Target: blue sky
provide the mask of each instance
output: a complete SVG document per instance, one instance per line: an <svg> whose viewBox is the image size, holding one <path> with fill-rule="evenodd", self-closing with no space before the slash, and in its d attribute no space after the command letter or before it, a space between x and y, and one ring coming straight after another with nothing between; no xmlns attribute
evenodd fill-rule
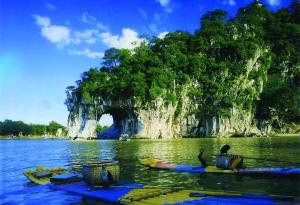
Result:
<svg viewBox="0 0 300 205"><path fill-rule="evenodd" d="M103 52L110 47L123 48L133 48L132 42L140 42L143 35L156 36L162 36L167 32L182 30L192 33L199 28L199 21L202 15L208 11L218 8L224 9L233 17L239 8L248 4L252 0L122 0L0 0L0 122L6 119L21 120L27 123L38 123L47 124L51 119L66 125L68 112L64 104L65 96L65 88L70 85L74 85L79 78L81 73L92 67L100 66ZM264 2L270 9L275 10L283 6L288 6L292 0L265 0ZM104 117L103 124L111 124L110 118Z"/></svg>

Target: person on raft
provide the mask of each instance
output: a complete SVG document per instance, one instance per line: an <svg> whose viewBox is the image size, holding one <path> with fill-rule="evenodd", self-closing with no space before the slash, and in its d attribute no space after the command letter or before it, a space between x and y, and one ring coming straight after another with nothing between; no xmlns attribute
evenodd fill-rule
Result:
<svg viewBox="0 0 300 205"><path fill-rule="evenodd" d="M241 156L237 155L230 155L227 153L230 149L230 145L223 145L220 150L220 154L216 156L216 166L217 168L226 169L231 169L229 170L237 169L241 168L243 164L243 159ZM206 161L203 156L204 150L205 149L201 148L199 153L198 158L201 164L204 168L208 166Z"/></svg>
<svg viewBox="0 0 300 205"><path fill-rule="evenodd" d="M227 145L227 144L223 146L220 150L220 155L227 155L228 153L227 152L229 151L230 147L230 145Z"/></svg>

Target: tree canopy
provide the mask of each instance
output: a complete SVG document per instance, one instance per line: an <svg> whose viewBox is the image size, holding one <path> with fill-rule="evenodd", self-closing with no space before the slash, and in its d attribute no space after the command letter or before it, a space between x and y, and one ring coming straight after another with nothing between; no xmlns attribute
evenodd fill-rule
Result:
<svg viewBox="0 0 300 205"><path fill-rule="evenodd" d="M27 124L21 121L4 120L2 123L0 120L0 135L12 135L17 136L21 134L22 135L42 135L47 134L56 135L58 129L65 129L65 127L56 122L52 121L47 125L35 124Z"/></svg>
<svg viewBox="0 0 300 205"><path fill-rule="evenodd" d="M105 52L102 64L99 68L93 68L83 73L76 86L67 87L67 96L66 105L71 105L84 101L91 104L98 99L127 99L143 101L146 106L159 97L164 98L166 103L176 104L181 100L180 92L185 85L192 85L189 94L198 106L198 113L202 116L228 116L232 107L237 106L256 113L256 118L267 119L275 115L270 110L276 109L275 114L284 120L289 121L299 120L300 113L299 109L300 49L299 1L294 0L288 8L283 8L275 12L270 12L260 1L255 1L245 7L240 9L234 18L228 18L226 11L218 10L209 12L202 17L199 23L201 27L192 34L182 31L169 32L163 39L154 37L142 43L132 50L111 48ZM251 61L256 63L249 65Z"/></svg>

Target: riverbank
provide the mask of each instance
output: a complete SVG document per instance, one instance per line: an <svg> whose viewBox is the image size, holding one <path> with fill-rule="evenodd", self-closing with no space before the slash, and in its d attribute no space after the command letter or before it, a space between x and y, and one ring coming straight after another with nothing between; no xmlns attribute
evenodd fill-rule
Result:
<svg viewBox="0 0 300 205"><path fill-rule="evenodd" d="M270 135L270 137L300 137L300 133L288 134L290 133L286 133L282 134L278 134Z"/></svg>
<svg viewBox="0 0 300 205"><path fill-rule="evenodd" d="M229 137L220 137L216 136L210 137L181 137L184 138L243 138L264 137L300 137L300 133L273 133L273 134L261 136L253 135L255 136L247 136L237 135ZM39 135L29 135L27 136L0 136L0 140L3 139L43 139L70 139L66 136L62 136L46 135L41 136ZM148 138L137 138L133 137L130 139L141 140L148 140ZM86 139L89 140L100 140L98 139ZM85 141L84 139L83 141Z"/></svg>
<svg viewBox="0 0 300 205"><path fill-rule="evenodd" d="M19 139L67 139L67 137L65 136L51 136L53 135L43 136L29 135L27 136L0 136L0 140L3 139L14 139L12 140Z"/></svg>

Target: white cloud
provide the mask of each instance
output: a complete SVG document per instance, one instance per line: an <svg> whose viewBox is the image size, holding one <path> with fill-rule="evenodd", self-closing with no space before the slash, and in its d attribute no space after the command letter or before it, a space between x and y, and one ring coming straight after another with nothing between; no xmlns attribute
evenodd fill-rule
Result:
<svg viewBox="0 0 300 205"><path fill-rule="evenodd" d="M113 47L119 49L132 49L140 44L144 39L138 37L138 33L133 30L129 28L123 28L122 30L122 34L121 36L115 35L110 34L112 33L107 32L101 33L100 36L102 40L102 42L108 46L109 47Z"/></svg>
<svg viewBox="0 0 300 205"><path fill-rule="evenodd" d="M272 6L276 6L280 5L280 0L267 0L267 3L271 5Z"/></svg>
<svg viewBox="0 0 300 205"><path fill-rule="evenodd" d="M158 31L157 24L153 23L152 22L149 26L150 31L154 33L158 33Z"/></svg>
<svg viewBox="0 0 300 205"><path fill-rule="evenodd" d="M81 18L84 23L91 23L92 24L97 22L97 19L89 14L90 13L86 12L84 14L83 12L82 18Z"/></svg>
<svg viewBox="0 0 300 205"><path fill-rule="evenodd" d="M155 32L153 33L158 33L158 28L157 28L158 26L161 22L161 16L159 14L155 13L154 15L154 19L153 21L149 26L150 31Z"/></svg>
<svg viewBox="0 0 300 205"><path fill-rule="evenodd" d="M132 29L128 28L123 28L121 35L114 35L108 31L101 29L97 26L91 29L87 29L79 31L72 29L68 26L60 25L56 25L52 24L51 19L47 17L38 15L32 15L35 19L36 24L40 27L41 31L41 35L46 39L57 46L57 48L62 48L65 46L73 46L73 49L68 49L68 53L71 55L85 56L91 58L103 58L103 52L97 52L91 51L89 48L81 49L78 44L83 44L87 45L94 44L98 42L102 43L108 47L113 47L119 49L132 49L139 45L144 39L139 37L138 33ZM82 17L81 21L87 24L99 25L99 23L95 17L91 16L86 12Z"/></svg>
<svg viewBox="0 0 300 205"><path fill-rule="evenodd" d="M105 25L99 22L96 24L96 26L97 28L104 31L108 31L108 26Z"/></svg>
<svg viewBox="0 0 300 205"><path fill-rule="evenodd" d="M70 32L69 28L62 26L50 25L52 26L43 27L41 32L42 36L43 36L49 40L54 43L61 44L68 44L70 41Z"/></svg>
<svg viewBox="0 0 300 205"><path fill-rule="evenodd" d="M171 0L157 0L167 13L169 13L173 12L173 8L171 8L175 5L171 6Z"/></svg>
<svg viewBox="0 0 300 205"><path fill-rule="evenodd" d="M158 31L162 29L159 29L161 26L163 22L168 16L169 15L165 13L157 14L159 13L155 13L153 17L153 20L149 26L149 30L154 33L157 34L160 32Z"/></svg>
<svg viewBox="0 0 300 205"><path fill-rule="evenodd" d="M222 1L223 4L233 6L236 4L235 0L226 0Z"/></svg>
<svg viewBox="0 0 300 205"><path fill-rule="evenodd" d="M36 20L36 24L40 26L45 27L50 26L50 19L47 17L43 17L38 15L34 15L34 16Z"/></svg>
<svg viewBox="0 0 300 205"><path fill-rule="evenodd" d="M51 42L55 44L60 48L68 44L76 44L76 45L81 43L92 44L96 43L100 38L99 35L100 35L100 31L96 29L89 29L81 31L72 31L69 27L60 25L55 25L51 24L51 20L47 17L43 17L38 15L34 15L36 22L36 24L40 26L41 30L41 35Z"/></svg>
<svg viewBox="0 0 300 205"><path fill-rule="evenodd" d="M55 10L56 9L54 5L50 3L46 3L46 5L45 5L47 9L51 10Z"/></svg>
<svg viewBox="0 0 300 205"><path fill-rule="evenodd" d="M37 25L39 25L41 29L41 35L47 39L51 42L56 44L58 47L62 47L64 45L69 44L71 40L70 37L70 32L71 32L69 28L65 26L53 25L51 24L51 20L47 17L43 17L38 15L34 15Z"/></svg>
<svg viewBox="0 0 300 205"><path fill-rule="evenodd" d="M82 22L88 24L92 26L96 26L99 30L106 31L108 31L108 26L105 25L97 20L97 18L91 15L87 12L84 12L81 18Z"/></svg>
<svg viewBox="0 0 300 205"><path fill-rule="evenodd" d="M100 35L98 30L94 29L88 29L90 30L86 30L81 32L78 31L74 32L73 42L76 44L78 44L82 42L84 42L88 44L92 44L96 43L97 39L97 36L99 39L99 35Z"/></svg>
<svg viewBox="0 0 300 205"><path fill-rule="evenodd" d="M101 58L105 55L104 54L103 52L98 52L90 51L90 49L86 48L83 50L75 50L77 49L70 50L67 52L71 55L85 56L91 58Z"/></svg>
<svg viewBox="0 0 300 205"><path fill-rule="evenodd" d="M229 5L233 6L234 5L237 3L233 0L229 0Z"/></svg>
<svg viewBox="0 0 300 205"><path fill-rule="evenodd" d="M160 33L160 35L159 33L157 37L161 39L162 39L170 32L165 32L167 31L163 32Z"/></svg>
<svg viewBox="0 0 300 205"><path fill-rule="evenodd" d="M170 3L171 0L158 0L162 7L167 7Z"/></svg>
<svg viewBox="0 0 300 205"><path fill-rule="evenodd" d="M142 9L138 9L138 11L145 20L147 17L147 13Z"/></svg>

